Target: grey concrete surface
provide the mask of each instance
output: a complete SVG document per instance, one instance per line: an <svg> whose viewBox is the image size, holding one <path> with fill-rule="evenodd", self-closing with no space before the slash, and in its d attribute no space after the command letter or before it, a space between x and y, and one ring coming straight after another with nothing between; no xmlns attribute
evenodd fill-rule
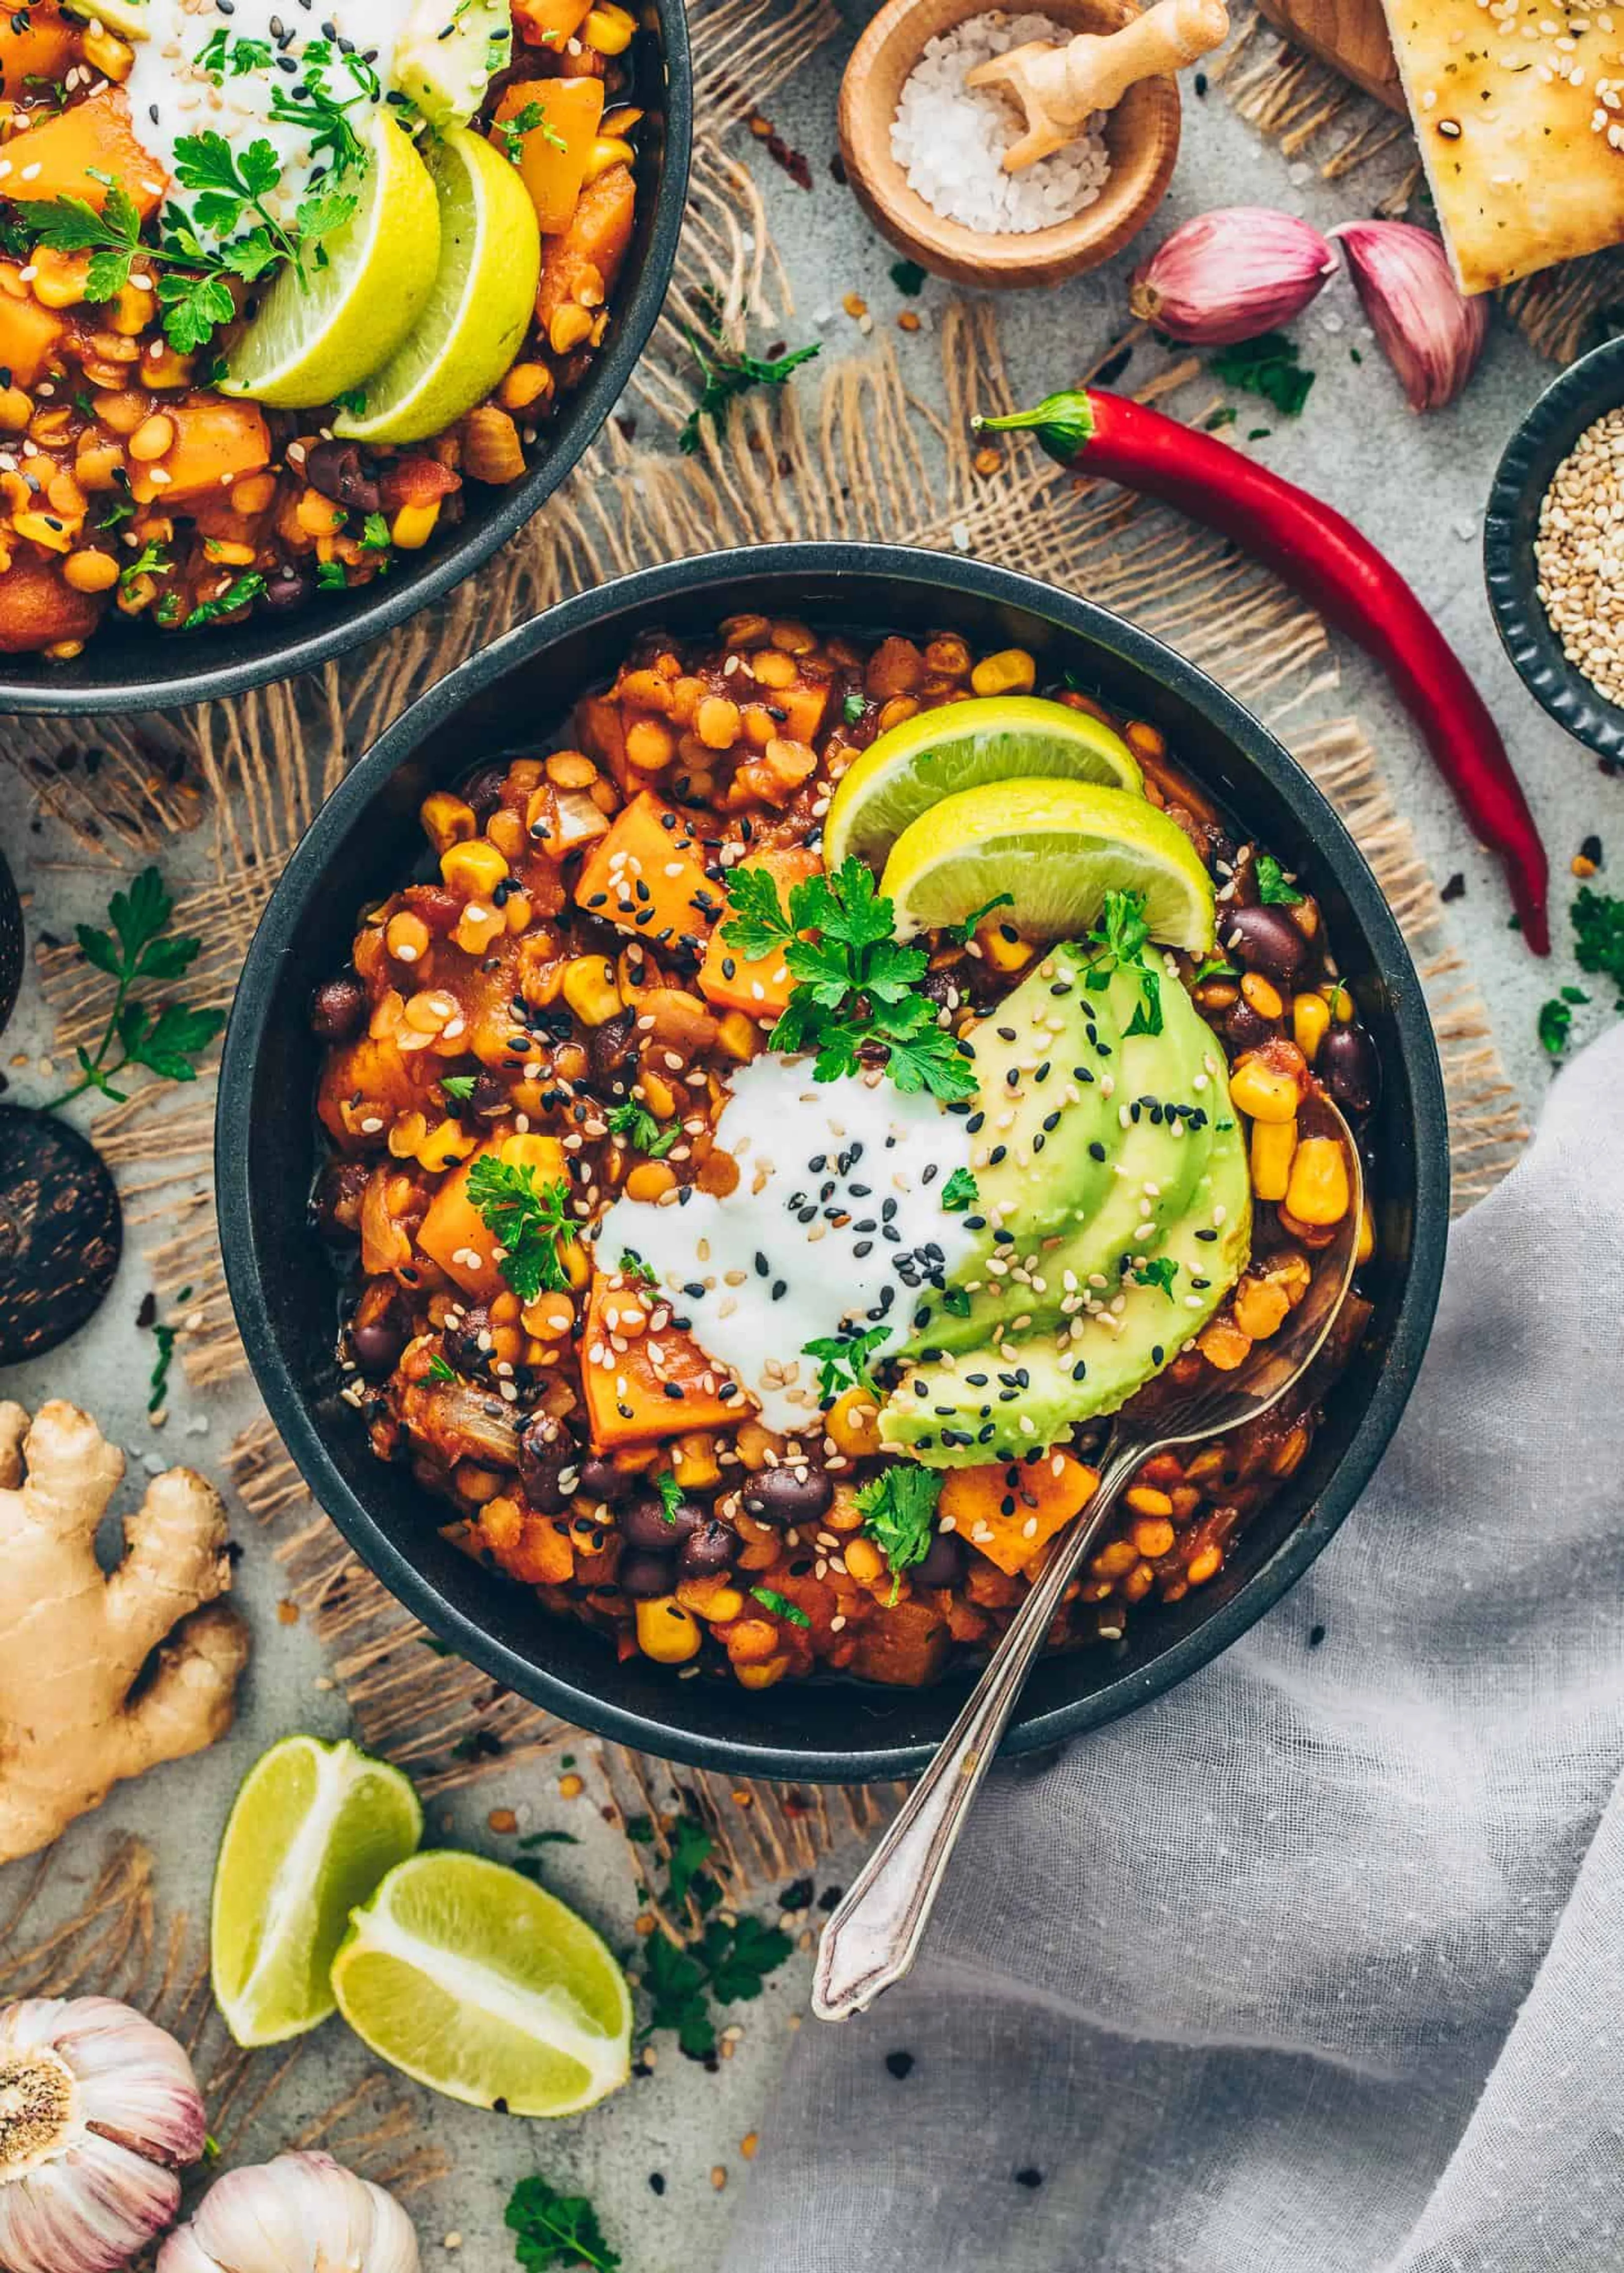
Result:
<svg viewBox="0 0 1624 2273"><path fill-rule="evenodd" d="M1610 781L1533 708L1499 652L1481 588L1478 539L1482 505L1499 447L1548 372L1502 325L1464 401L1425 422L1412 418L1342 285L1298 328L1319 380L1304 418L1254 446L1270 462L1351 512L1410 574L1474 671L1505 731L1538 811L1558 873L1559 928L1565 933L1570 855L1592 829L1624 851L1624 781ZM553 2127L503 2122L417 2095L425 2133L454 2154L456 2173L422 2219L425 2262L495 2273L514 2262L500 2221L509 2187L530 2169L593 2194L629 2273L693 2273L715 2263L744 2172L738 2141L761 2123L768 2167L771 2083L806 1990L807 1961L799 1958L750 2008L735 2058L710 2076L663 2044L658 2071L590 2115ZM282 1586L266 1542L244 1522L240 1591L255 1628L256 1651L236 1733L208 1757L130 1787L66 1838L50 1902L60 1911L93 1871L113 1827L137 1830L155 1849L162 1902L198 1914L205 1903L215 1840L236 1782L262 1746L294 1729L340 1733L345 1715L309 1632L276 1620ZM1507 903L1496 869L1475 845L1411 731L1370 666L1343 646L1345 701L1366 721L1434 873L1467 879L1452 919L1492 1010L1500 1051L1533 1107L1547 1078L1533 1031L1538 1005L1572 965L1538 966L1507 925ZM800 304L788 334L858 345L840 298L855 289L887 327L904 304L887 277L892 258L829 173L840 48L815 57L769 105L780 132L811 161L815 189L801 191L757 149L751 153ZM177 1373L167 1428L153 1432L144 1414L152 1345L132 1323L147 1280L132 1250L100 1317L64 1351L6 1377L3 1391L28 1403L64 1393L90 1407L132 1456L132 1470L180 1459L220 1474L225 1446L250 1408L242 1391L199 1399ZM622 1940L635 1908L617 1842L584 1804L559 1797L556 1767L500 1774L435 1813L437 1835L492 1849L485 1812L505 1804L582 1836L582 1845L546 1849L553 1884ZM1226 202L1284 204L1327 224L1366 208L1372 191L1326 188L1238 125L1214 97L1190 103L1186 143L1164 222ZM1035 395L1073 379L1125 320L1126 261L1059 292L1004 304L1004 335L1016 386ZM105 885L67 844L5 793L0 837L33 901L31 921L63 933L75 918L99 915ZM335 2022L309 2046L287 2104L290 2113L322 2104L366 2062ZM14 1099L49 1093L38 1057L45 1034L32 981L4 1053ZM891 331L921 392L936 386L936 341ZM883 2016L864 2024L876 2059L891 2048ZM202 847L177 846L170 868L181 876ZM944 288L932 282L919 306L939 306ZM712 2166L726 2167L726 2190L712 2188ZM442 2251L446 2233L462 2236L459 2253ZM2 1909L16 1876L0 1872Z"/></svg>

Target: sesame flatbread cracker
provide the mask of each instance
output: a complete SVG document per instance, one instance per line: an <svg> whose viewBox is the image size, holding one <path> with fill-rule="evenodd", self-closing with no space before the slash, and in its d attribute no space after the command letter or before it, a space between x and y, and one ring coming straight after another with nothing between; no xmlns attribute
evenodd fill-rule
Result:
<svg viewBox="0 0 1624 2273"><path fill-rule="evenodd" d="M1555 263L1624 242L1624 10L1583 0L1385 0L1391 34L1439 215L1458 279L1468 293L1485 292Z"/></svg>

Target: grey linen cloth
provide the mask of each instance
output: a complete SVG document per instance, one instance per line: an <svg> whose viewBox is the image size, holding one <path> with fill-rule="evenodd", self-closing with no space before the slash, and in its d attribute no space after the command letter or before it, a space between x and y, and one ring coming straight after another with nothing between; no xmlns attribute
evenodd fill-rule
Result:
<svg viewBox="0 0 1624 2273"><path fill-rule="evenodd" d="M734 2273L1620 2273L1624 2256L1624 1029L1560 1075L1527 1159L1455 1227L1435 1339L1402 1429L1364 1500L1305 1580L1235 1648L1167 1698L1043 1763L999 1770L980 1802L916 1975L858 2022L801 2029L725 2264Z"/></svg>

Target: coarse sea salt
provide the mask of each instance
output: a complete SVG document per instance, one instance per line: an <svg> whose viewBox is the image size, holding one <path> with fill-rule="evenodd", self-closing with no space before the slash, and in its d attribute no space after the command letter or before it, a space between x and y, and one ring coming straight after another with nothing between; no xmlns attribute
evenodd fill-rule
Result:
<svg viewBox="0 0 1624 2273"><path fill-rule="evenodd" d="M1002 159L1025 130L1019 106L997 88L970 88L965 82L967 71L984 60L1034 40L1063 43L1071 36L1067 26L1039 12L1010 15L996 11L974 17L929 41L904 86L891 129L891 152L914 191L941 216L986 234L1028 233L1070 219L1098 199L1110 169L1099 113L1079 139L1015 175L1003 170Z"/></svg>

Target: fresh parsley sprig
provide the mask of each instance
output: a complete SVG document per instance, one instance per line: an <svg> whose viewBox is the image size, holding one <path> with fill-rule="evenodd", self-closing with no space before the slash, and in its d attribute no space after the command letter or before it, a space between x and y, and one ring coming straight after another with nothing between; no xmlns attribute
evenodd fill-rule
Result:
<svg viewBox="0 0 1624 2273"><path fill-rule="evenodd" d="M898 1462L856 1490L856 1502L864 1517L864 1530L884 1550L893 1575L892 1602L898 1597L900 1573L923 1559L930 1547L935 1516L943 1482L942 1475L913 1463Z"/></svg>
<svg viewBox="0 0 1624 2273"><path fill-rule="evenodd" d="M1304 896L1289 883L1277 858L1271 854L1262 853L1256 857L1253 866L1260 903L1265 905L1289 906L1302 904Z"/></svg>
<svg viewBox="0 0 1624 2273"><path fill-rule="evenodd" d="M467 1197L504 1252L499 1267L510 1287L524 1303L533 1302L543 1291L563 1291L569 1283L558 1253L559 1239L573 1235L575 1227L570 1215L570 1187L563 1178L543 1184L531 1164L506 1162L493 1153L485 1153L473 1161L466 1184Z"/></svg>
<svg viewBox="0 0 1624 2273"><path fill-rule="evenodd" d="M733 401L757 386L781 386L798 367L821 353L821 343L811 343L774 360L763 360L741 350L733 352L714 341L705 347L689 332L688 345L700 368L703 382L700 399L679 433L679 448L687 454L695 454L700 446L702 417L718 418Z"/></svg>
<svg viewBox="0 0 1624 2273"><path fill-rule="evenodd" d="M524 139L530 132L539 131L545 143L562 152L568 152L567 139L548 121L542 105L537 101L527 101L511 118L497 121L495 128L508 161L516 168L522 164Z"/></svg>
<svg viewBox="0 0 1624 2273"><path fill-rule="evenodd" d="M859 1332L849 1329L831 1337L815 1338L803 1346L803 1354L816 1361L819 1367L819 1403L828 1406L850 1388L863 1389L878 1397L868 1370L868 1360L882 1343L891 1337L891 1328L883 1325Z"/></svg>
<svg viewBox="0 0 1624 2273"><path fill-rule="evenodd" d="M76 1054L81 1078L41 1109L54 1110L94 1087L116 1103L124 1101L129 1092L113 1085L127 1068L141 1067L169 1081L190 1082L198 1077L194 1061L225 1024L224 1012L156 1000L137 989L181 978L195 960L202 943L195 937L166 935L174 904L155 866L138 875L128 890L113 893L109 908L110 930L81 924L75 928L78 943L87 962L116 982L115 996L102 1038L94 1052L80 1046Z"/></svg>
<svg viewBox="0 0 1624 2273"><path fill-rule="evenodd" d="M1087 934L1088 942L1098 950L1089 962L1085 982L1090 991L1103 991L1119 971L1134 971L1139 977L1142 997L1124 1031L1126 1037L1159 1035L1163 1030L1160 974L1148 964L1144 952L1150 938L1143 893L1109 890L1105 896L1100 927Z"/></svg>
<svg viewBox="0 0 1624 2273"><path fill-rule="evenodd" d="M596 2209L588 2196L567 2196L538 2174L523 2179L515 2188L506 2209L505 2223L515 2237L515 2260L523 2273L552 2273L552 2269L590 2269L590 2273L620 2273L623 2260L605 2240Z"/></svg>
<svg viewBox="0 0 1624 2273"><path fill-rule="evenodd" d="M803 878L791 888L786 914L774 877L763 866L733 869L727 885L733 911L721 937L752 960L778 951L795 985L770 1038L771 1047L788 1054L815 1052L814 1077L828 1082L860 1071L866 1047L883 1046L887 1075L905 1094L925 1091L947 1102L974 1094L975 1079L957 1040L937 1024L936 1006L916 990L929 965L925 950L895 940L892 902L878 896L871 871L853 857L833 875Z"/></svg>
<svg viewBox="0 0 1624 2273"><path fill-rule="evenodd" d="M611 1107L605 1119L610 1134L625 1141L631 1148L655 1160L662 1158L675 1145L680 1130L675 1126L663 1131L654 1116L641 1104L629 1100Z"/></svg>
<svg viewBox="0 0 1624 2273"><path fill-rule="evenodd" d="M980 1195L976 1180L970 1169L961 1167L954 1169L942 1189L941 1204L944 1212L965 1212L978 1202Z"/></svg>
<svg viewBox="0 0 1624 2273"><path fill-rule="evenodd" d="M1180 1266L1175 1258L1162 1256L1133 1268L1132 1279L1138 1285L1160 1288L1169 1302L1174 1299L1174 1286Z"/></svg>

